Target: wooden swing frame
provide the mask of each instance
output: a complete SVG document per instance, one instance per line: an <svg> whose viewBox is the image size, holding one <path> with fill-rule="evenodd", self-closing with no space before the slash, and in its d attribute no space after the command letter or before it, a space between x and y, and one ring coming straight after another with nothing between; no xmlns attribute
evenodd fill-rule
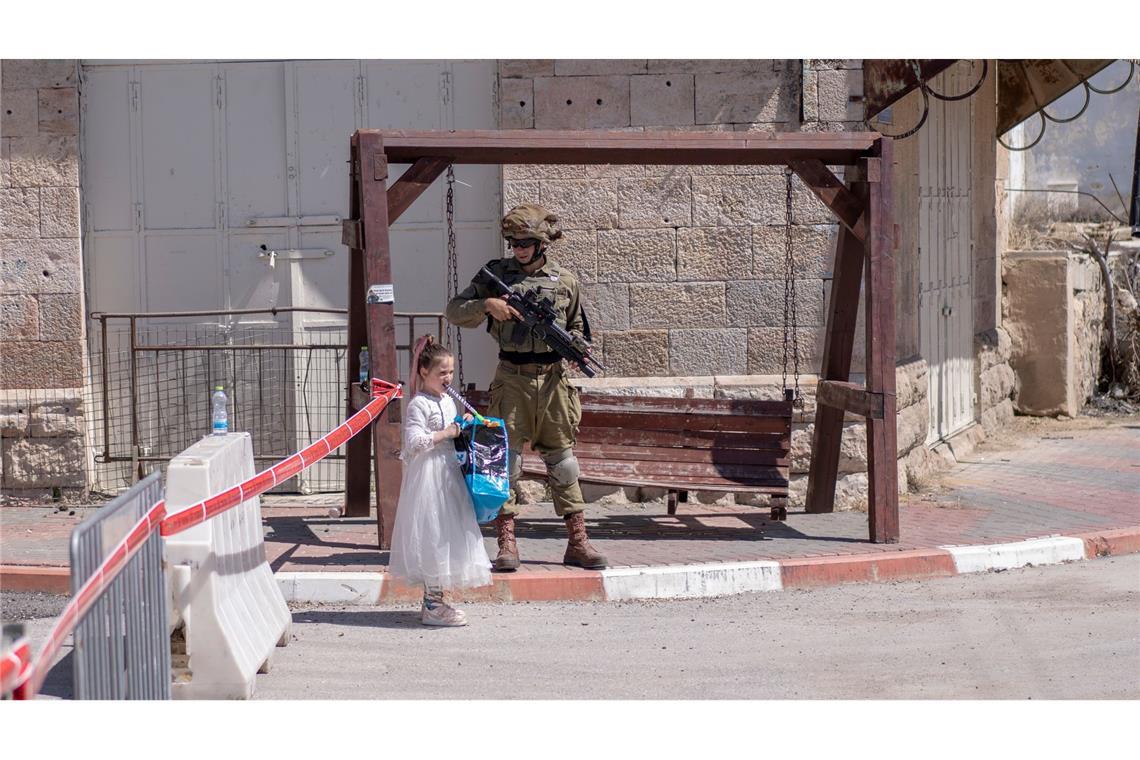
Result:
<svg viewBox="0 0 1140 760"><path fill-rule="evenodd" d="M891 544L899 539L895 378L895 261L897 225L893 224L891 184L892 141L873 132L825 133L727 133L507 130L503 131L453 131L357 130L350 139L350 218L343 223L343 241L350 251L348 291L348 346L368 345L371 376L392 380L397 377L394 299L391 269L390 227L451 164L639 164L662 165L772 165L789 167L835 216L840 224L826 324L806 501L808 513L833 512L843 421L847 412L866 418L869 485L869 540ZM372 437L356 436L347 444L345 516L369 517L369 470L375 477L379 548L389 549L398 498L401 407L397 400L373 426ZM865 385L849 382L861 286L865 295ZM363 407L368 400L355 381L359 373L357 352L348 351L346 416ZM392 186L388 185L390 163L412 164ZM844 166L844 181L840 181L828 167ZM369 469L371 445L377 452Z"/></svg>

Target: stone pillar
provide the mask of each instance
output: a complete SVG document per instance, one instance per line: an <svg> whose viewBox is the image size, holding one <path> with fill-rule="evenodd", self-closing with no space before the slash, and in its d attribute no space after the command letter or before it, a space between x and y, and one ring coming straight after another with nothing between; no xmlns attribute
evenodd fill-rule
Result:
<svg viewBox="0 0 1140 760"><path fill-rule="evenodd" d="M0 63L0 363L0 438L2 469L0 488L6 497L49 496L57 489L84 493L89 481L88 455L84 446L83 390L85 379L85 344L79 184L79 123L78 68L76 60L5 60Z"/></svg>

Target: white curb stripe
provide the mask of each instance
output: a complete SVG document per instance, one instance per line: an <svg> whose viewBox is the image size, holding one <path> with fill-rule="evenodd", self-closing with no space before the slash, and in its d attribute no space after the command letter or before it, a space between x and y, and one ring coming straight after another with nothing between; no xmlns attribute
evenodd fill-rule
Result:
<svg viewBox="0 0 1140 760"><path fill-rule="evenodd" d="M302 603L332 603L366 605L379 604L384 577L384 573L368 572L277 572L275 576L287 602Z"/></svg>
<svg viewBox="0 0 1140 760"><path fill-rule="evenodd" d="M634 568L605 569L601 571L607 600L710 597L756 591L772 591L782 589L780 564L774 560L749 562Z"/></svg>
<svg viewBox="0 0 1140 760"><path fill-rule="evenodd" d="M1010 569L1033 565L1045 565L1085 559L1084 542L1080 539L1057 536L1023 541L1013 543L963 547L950 546L940 547L952 555L958 574Z"/></svg>

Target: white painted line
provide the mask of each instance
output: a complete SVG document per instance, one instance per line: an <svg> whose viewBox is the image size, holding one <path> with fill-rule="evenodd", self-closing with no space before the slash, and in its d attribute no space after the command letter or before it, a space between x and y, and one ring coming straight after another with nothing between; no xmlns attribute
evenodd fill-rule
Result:
<svg viewBox="0 0 1140 760"><path fill-rule="evenodd" d="M374 605L379 603L384 574L375 572L279 572L274 575L288 603L328 603Z"/></svg>
<svg viewBox="0 0 1140 760"><path fill-rule="evenodd" d="M1011 569L1032 565L1046 565L1085 559L1084 543L1081 539L1057 536L1003 544L972 546L950 546L940 547L952 555L958 573L969 573Z"/></svg>
<svg viewBox="0 0 1140 760"><path fill-rule="evenodd" d="M782 589L780 564L774 561L755 561L753 562L725 563L635 568L601 569L606 599L611 600L710 597L757 591L773 591Z"/></svg>

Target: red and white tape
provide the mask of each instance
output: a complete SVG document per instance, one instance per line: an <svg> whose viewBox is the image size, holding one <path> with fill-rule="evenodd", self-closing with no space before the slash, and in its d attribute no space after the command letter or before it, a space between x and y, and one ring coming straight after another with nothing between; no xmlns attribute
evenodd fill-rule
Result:
<svg viewBox="0 0 1140 760"><path fill-rule="evenodd" d="M0 694L8 694L15 690L20 681L20 676L30 661L30 648L26 639L19 639L10 651L6 652L0 660Z"/></svg>

